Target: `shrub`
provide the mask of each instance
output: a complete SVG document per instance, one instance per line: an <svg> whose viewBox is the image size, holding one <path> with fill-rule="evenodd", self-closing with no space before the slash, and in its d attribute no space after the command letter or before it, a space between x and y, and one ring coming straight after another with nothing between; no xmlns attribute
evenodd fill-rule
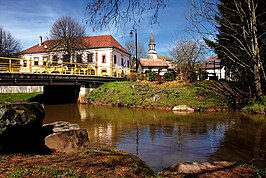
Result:
<svg viewBox="0 0 266 178"><path fill-rule="evenodd" d="M149 70L147 72L147 76L149 81L155 81L156 80L157 72Z"/></svg>
<svg viewBox="0 0 266 178"><path fill-rule="evenodd" d="M131 72L129 77L130 81L135 81L133 82L137 81L137 74L135 72Z"/></svg>
<svg viewBox="0 0 266 178"><path fill-rule="evenodd" d="M174 73L172 72L166 72L165 74L164 72L164 77L166 81L173 81L175 77L174 78Z"/></svg>
<svg viewBox="0 0 266 178"><path fill-rule="evenodd" d="M144 81L142 80L146 80L146 75L144 74L139 74L139 80Z"/></svg>

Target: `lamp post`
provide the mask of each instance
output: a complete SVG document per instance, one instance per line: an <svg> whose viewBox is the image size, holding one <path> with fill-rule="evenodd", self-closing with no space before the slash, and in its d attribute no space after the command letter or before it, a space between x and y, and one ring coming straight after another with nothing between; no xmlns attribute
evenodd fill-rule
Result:
<svg viewBox="0 0 266 178"><path fill-rule="evenodd" d="M138 54L137 45L137 31L134 27L133 31L132 29L129 34L130 34L130 37L134 36L133 35L134 32L135 34L135 52L136 66L136 74L138 71L138 59L137 52Z"/></svg>

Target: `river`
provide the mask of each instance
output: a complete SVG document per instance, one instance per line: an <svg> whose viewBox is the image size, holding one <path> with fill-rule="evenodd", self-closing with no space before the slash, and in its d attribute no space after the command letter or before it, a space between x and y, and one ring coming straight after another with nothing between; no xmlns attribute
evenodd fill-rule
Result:
<svg viewBox="0 0 266 178"><path fill-rule="evenodd" d="M228 161L248 161L252 159L266 159L266 118L260 115L254 116L249 116L239 113L203 113L181 114L165 111L144 110L140 109L117 108L89 105L66 104L60 105L49 105L45 106L46 116L44 122L47 123L61 120L79 124L83 128L87 129L91 145L112 148L129 152L140 157L144 161L155 171L159 171L169 166L174 163L182 162L223 160ZM266 161L253 161L257 166L266 167Z"/></svg>

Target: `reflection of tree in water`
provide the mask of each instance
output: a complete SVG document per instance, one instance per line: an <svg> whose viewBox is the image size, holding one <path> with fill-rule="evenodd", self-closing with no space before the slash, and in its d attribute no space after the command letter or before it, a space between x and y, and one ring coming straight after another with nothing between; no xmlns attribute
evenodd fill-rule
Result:
<svg viewBox="0 0 266 178"><path fill-rule="evenodd" d="M82 127L87 129L91 145L108 147L120 149L139 155L147 163L156 170L170 165L175 162L194 161L221 160L245 160L253 158L261 158L265 156L266 145L265 128L262 123L257 124L246 118L236 113L213 113L209 114L203 113L194 113L190 115L176 115L171 112L137 109L117 108L88 105L57 105L46 107L47 122L59 120L63 120L76 123Z"/></svg>
<svg viewBox="0 0 266 178"><path fill-rule="evenodd" d="M266 133L266 121L264 116L246 116L242 115L241 118L236 120L234 127L230 127L225 134L224 138L220 146L209 158L213 160L244 161L249 161L254 159L253 163L258 166L266 167L266 141L265 137ZM261 119L258 117L262 117Z"/></svg>
<svg viewBox="0 0 266 178"><path fill-rule="evenodd" d="M87 128L92 142L96 144L100 144L105 143L112 147L115 146L117 140L127 133L135 133L137 127L140 133L144 131L149 132L149 137L152 143L156 142L155 141L156 137L161 136L172 137L170 136L175 135L181 141L185 139L188 133L195 136L195 138L200 135L209 134L207 133L213 130L215 132L220 127L216 125L224 124L224 120L218 121L217 120L213 121L213 116L209 118L205 116L201 118L202 115L197 114L189 115L175 115L171 112L148 110L134 109L118 108L102 107L96 106L82 105L86 112L86 119L81 119L87 121L82 123L82 125ZM80 114L84 116L84 110L82 109L83 114ZM105 138L111 138L109 141Z"/></svg>

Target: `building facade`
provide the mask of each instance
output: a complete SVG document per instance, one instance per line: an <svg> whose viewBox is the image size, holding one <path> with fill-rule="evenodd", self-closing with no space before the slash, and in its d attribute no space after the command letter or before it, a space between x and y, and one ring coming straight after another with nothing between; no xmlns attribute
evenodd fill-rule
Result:
<svg viewBox="0 0 266 178"><path fill-rule="evenodd" d="M128 75L130 70L130 55L122 45L110 35L103 35L99 36L89 36L80 38L83 47L75 52L75 59L70 59L69 65L64 65L64 68L60 68L59 72L67 71L71 74L70 67L70 63L76 67L75 70L77 70L77 66L88 74L90 75L107 76L119 76ZM58 49L56 50L54 46L55 42L54 40L48 40L43 42L40 36L38 44L31 47L22 51L20 55L20 58L26 59L21 61L21 64L24 68L24 72L40 72L49 67L50 72L53 72L51 68L51 63L56 61L58 65L53 68L62 66L63 63L64 51ZM79 59L79 64L77 64L77 59Z"/></svg>

